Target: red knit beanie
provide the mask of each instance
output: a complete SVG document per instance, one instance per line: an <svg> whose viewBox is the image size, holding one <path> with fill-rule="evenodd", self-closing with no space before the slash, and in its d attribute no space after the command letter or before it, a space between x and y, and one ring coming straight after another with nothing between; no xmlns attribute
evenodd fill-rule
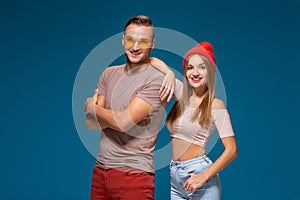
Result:
<svg viewBox="0 0 300 200"><path fill-rule="evenodd" d="M187 60L188 57L193 54L199 54L205 56L211 63L213 67L214 71L216 71L216 62L215 58L213 54L213 47L210 43L206 42L201 42L203 43L198 44L193 48L188 51L185 55L183 61L183 69L185 69Z"/></svg>

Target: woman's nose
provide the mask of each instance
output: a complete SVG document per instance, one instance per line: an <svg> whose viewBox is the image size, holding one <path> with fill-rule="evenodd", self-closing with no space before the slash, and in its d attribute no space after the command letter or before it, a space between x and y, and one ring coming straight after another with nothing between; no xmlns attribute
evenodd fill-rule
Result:
<svg viewBox="0 0 300 200"><path fill-rule="evenodd" d="M193 73L193 75L199 75L200 73L198 68L194 68Z"/></svg>

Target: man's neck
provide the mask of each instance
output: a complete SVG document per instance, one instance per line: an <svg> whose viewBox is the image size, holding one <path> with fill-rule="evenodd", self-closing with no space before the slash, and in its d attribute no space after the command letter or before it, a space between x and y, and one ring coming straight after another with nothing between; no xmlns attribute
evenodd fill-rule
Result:
<svg viewBox="0 0 300 200"><path fill-rule="evenodd" d="M130 74L142 71L146 69L150 66L149 61L149 60L148 58L145 62L141 63L131 63L127 62L125 66L125 71Z"/></svg>

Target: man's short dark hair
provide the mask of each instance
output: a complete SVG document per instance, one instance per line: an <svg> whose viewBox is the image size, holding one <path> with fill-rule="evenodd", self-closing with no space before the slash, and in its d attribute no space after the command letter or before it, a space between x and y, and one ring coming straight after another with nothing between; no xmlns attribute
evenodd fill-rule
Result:
<svg viewBox="0 0 300 200"><path fill-rule="evenodd" d="M139 16L135 16L130 19L129 19L124 28L124 32L125 31L127 27L131 24L141 25L146 26L152 27L153 26L152 23L151 17L150 19L148 16L141 15L137 15Z"/></svg>

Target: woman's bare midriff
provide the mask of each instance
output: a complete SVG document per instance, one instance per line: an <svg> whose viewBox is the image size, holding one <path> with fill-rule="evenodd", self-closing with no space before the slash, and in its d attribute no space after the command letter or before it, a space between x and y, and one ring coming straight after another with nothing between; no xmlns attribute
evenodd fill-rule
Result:
<svg viewBox="0 0 300 200"><path fill-rule="evenodd" d="M205 148L204 148L200 146L183 140L175 138L172 138L172 159L175 161L184 161L192 159L200 156L205 155Z"/></svg>

